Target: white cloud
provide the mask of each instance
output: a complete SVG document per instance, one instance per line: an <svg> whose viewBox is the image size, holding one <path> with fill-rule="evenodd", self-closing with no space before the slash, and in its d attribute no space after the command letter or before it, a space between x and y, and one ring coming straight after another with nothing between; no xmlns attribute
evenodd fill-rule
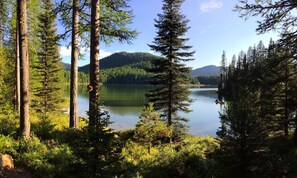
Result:
<svg viewBox="0 0 297 178"><path fill-rule="evenodd" d="M148 53L155 55L156 55L156 52L152 50L151 49Z"/></svg>
<svg viewBox="0 0 297 178"><path fill-rule="evenodd" d="M63 57L67 57L71 56L71 48L70 47L68 48L65 46L61 46L60 49L60 55Z"/></svg>
<svg viewBox="0 0 297 178"><path fill-rule="evenodd" d="M71 47L61 46L60 49L60 53L62 57L70 57L71 55ZM101 49L99 53L99 58L101 59L111 55L112 54L114 53L107 51L103 49ZM82 47L80 50L81 53L85 55L85 58L89 58L90 48L88 48Z"/></svg>
<svg viewBox="0 0 297 178"><path fill-rule="evenodd" d="M223 6L223 2L220 0L209 0L209 1L201 3L200 8L200 9L202 13L206 13L212 10L221 8Z"/></svg>
<svg viewBox="0 0 297 178"><path fill-rule="evenodd" d="M99 54L100 58L100 59L104 58L113 54L114 53L104 50L100 50Z"/></svg>

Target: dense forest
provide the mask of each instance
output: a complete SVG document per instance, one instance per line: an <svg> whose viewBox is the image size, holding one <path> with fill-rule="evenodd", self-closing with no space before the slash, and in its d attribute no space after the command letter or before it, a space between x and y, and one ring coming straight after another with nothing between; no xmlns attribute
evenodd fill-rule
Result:
<svg viewBox="0 0 297 178"><path fill-rule="evenodd" d="M297 107L296 16L295 12L297 5L293 0L260 1L254 2L239 0L235 7L240 16L247 19L251 16L260 16L264 19L258 22L257 32L262 33L278 29L280 40L270 40L268 47L261 42L234 56L229 63L224 50L221 60L220 76L191 78L187 62L192 61L195 52L186 37L189 21L180 9L185 0L164 0L161 12L157 14L154 23L156 30L155 38L147 45L155 52L162 56L157 57L147 53L116 53L99 61L100 44L110 44L114 42L129 43L140 33L130 27L134 16L133 11L126 0L64 0L58 1L40 0L0 0L0 177L168 177L229 177L233 178L266 177L297 177ZM143 84L145 80L154 86L146 95L149 101L143 108L134 129L118 131L110 128L110 113L101 106L100 97L100 88L103 83L126 83ZM221 124L216 137L206 136L193 136L188 133L187 118L179 116L181 112L186 113L191 112L190 83L203 83L218 84L218 100L225 106L220 115ZM77 101L78 83L88 84L85 93L89 98L88 118L79 118ZM71 65L63 66L59 52L59 45L62 40L66 40L71 47ZM77 63L80 56L81 45L89 46L90 50L90 65L78 68ZM68 84L70 96L65 96L62 86ZM58 28L66 30L58 35Z"/></svg>

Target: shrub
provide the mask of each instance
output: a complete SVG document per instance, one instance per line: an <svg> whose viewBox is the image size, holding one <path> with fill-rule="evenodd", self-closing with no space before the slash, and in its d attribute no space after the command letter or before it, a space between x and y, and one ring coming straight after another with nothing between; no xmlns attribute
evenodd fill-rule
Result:
<svg viewBox="0 0 297 178"><path fill-rule="evenodd" d="M210 155L219 147L218 141L213 138L209 137L195 137L189 136L176 145L174 144L168 144L156 145L151 148L151 153L148 155L146 146L131 140L127 142L121 153L122 161L123 176L132 177L142 176L145 177L191 177L212 177L216 175L216 166L215 162Z"/></svg>

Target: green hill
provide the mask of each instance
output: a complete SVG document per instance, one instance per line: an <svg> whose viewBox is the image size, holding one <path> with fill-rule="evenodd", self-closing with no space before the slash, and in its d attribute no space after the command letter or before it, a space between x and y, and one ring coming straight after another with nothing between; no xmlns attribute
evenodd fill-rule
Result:
<svg viewBox="0 0 297 178"><path fill-rule="evenodd" d="M130 66L134 68L141 68L150 67L150 61L156 58L158 58L158 56L153 55L149 53L144 53L138 52L134 53L120 52L119 53L115 53L111 55L100 60L100 69L102 70L106 69L117 68L126 66ZM84 65L86 66L79 67L79 71L81 71L87 73L89 72L89 65Z"/></svg>
<svg viewBox="0 0 297 178"><path fill-rule="evenodd" d="M151 60L158 58L158 57L149 53L135 53L119 52L121 53L116 53L109 56L100 60L100 68L101 72L100 77L100 82L108 84L147 84L148 75L145 69L151 67ZM79 70L85 73L89 73L89 65L85 65L87 66L80 67Z"/></svg>
<svg viewBox="0 0 297 178"><path fill-rule="evenodd" d="M160 57L149 53L135 52L136 53L118 52L120 53L115 53L111 55L100 60L100 82L107 84L148 84L147 80L149 79L149 74L144 70L151 67L151 61ZM89 77L88 75L89 71L89 64L78 68L79 72L79 83L88 83ZM214 80L209 80L213 78L205 77L196 79L192 77L192 83L197 84L201 79L200 83L207 84L211 84L216 85L217 81L217 78L214 78ZM68 83L70 82L70 64L63 63L64 69L66 70L64 74L65 82Z"/></svg>
<svg viewBox="0 0 297 178"><path fill-rule="evenodd" d="M155 59L160 57L153 55L149 53L144 53L138 52L134 53L120 52L119 53L115 53L111 55L100 60L100 82L110 84L148 84L147 80L149 76L145 69L151 67L151 60ZM79 82L84 83L88 77L87 75L89 72L89 64L78 68L80 76ZM65 77L69 79L69 71L66 71ZM66 64L64 64L65 70L69 70L69 66ZM66 78L66 82L70 81Z"/></svg>

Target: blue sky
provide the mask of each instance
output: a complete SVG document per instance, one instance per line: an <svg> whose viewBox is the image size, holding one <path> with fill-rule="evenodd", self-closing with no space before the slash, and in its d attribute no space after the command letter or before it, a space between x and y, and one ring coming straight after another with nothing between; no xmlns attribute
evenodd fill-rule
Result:
<svg viewBox="0 0 297 178"><path fill-rule="evenodd" d="M271 38L276 39L277 35L273 33L269 33L264 35L257 35L256 29L257 25L256 21L260 19L251 18L246 21L239 17L239 13L233 11L235 5L237 1L235 0L185 0L185 1L182 7L182 11L190 21L188 25L191 27L186 36L190 39L187 44L193 46L193 50L195 50L194 60L186 64L194 69L200 67L208 65L219 65L220 63L222 53L224 49L227 54L227 59L230 61L233 55L237 55L242 50L246 51L248 47L258 43L261 39L266 46ZM162 0L132 0L129 2L135 16L132 24L128 26L139 31L139 36L133 40L133 44L129 45L127 44L113 43L107 46L101 43L100 54L101 58L112 54L113 53L122 51L133 52L149 52L153 53L147 44L151 44L156 34L155 33L154 20L161 11L162 5ZM70 49L67 49L64 45L61 48L61 54L64 62L70 63ZM85 60L79 60L79 66L88 64L89 60L88 50L86 50Z"/></svg>

